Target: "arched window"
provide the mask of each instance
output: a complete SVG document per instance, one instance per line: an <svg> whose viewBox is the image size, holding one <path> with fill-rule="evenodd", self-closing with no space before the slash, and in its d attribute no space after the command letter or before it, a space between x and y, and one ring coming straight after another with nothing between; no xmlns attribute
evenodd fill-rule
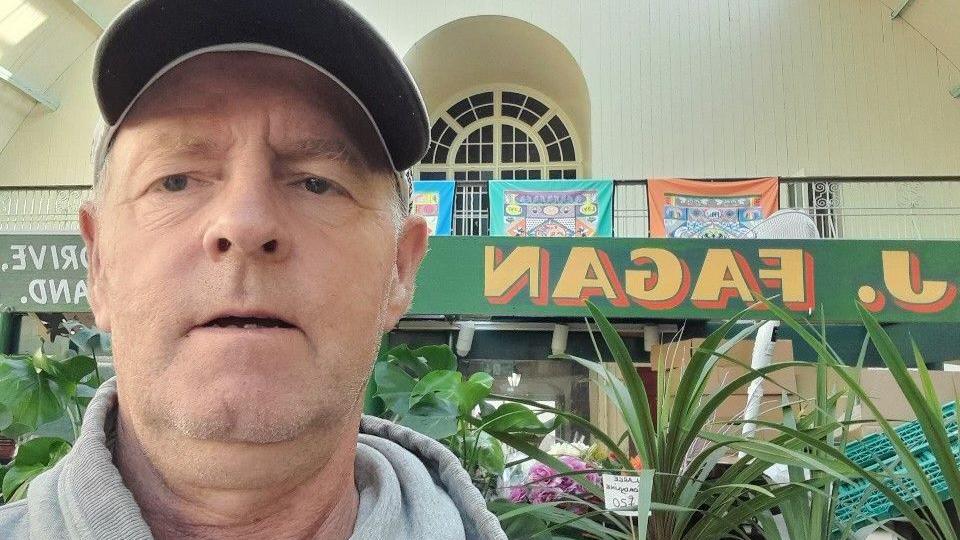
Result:
<svg viewBox="0 0 960 540"><path fill-rule="evenodd" d="M473 93L456 101L437 116L431 131L431 143L427 154L415 170L416 177L423 180L438 179L451 179L465 181L480 181L498 179L570 179L582 177L581 157L576 140L561 112L543 96L534 97L530 92L517 89L492 89Z"/></svg>

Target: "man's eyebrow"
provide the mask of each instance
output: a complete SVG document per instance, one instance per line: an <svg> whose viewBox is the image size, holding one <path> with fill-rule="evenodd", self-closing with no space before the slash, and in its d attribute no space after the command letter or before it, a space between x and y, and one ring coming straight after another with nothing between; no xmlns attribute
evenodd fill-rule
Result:
<svg viewBox="0 0 960 540"><path fill-rule="evenodd" d="M310 138L301 140L277 150L278 154L284 159L295 161L313 159L323 159L339 161L351 165L361 165L367 162L359 155L354 147L340 140L323 138Z"/></svg>
<svg viewBox="0 0 960 540"><path fill-rule="evenodd" d="M208 155L218 152L222 149L214 140L200 136L164 133L160 133L155 136L151 142L152 149L164 155Z"/></svg>

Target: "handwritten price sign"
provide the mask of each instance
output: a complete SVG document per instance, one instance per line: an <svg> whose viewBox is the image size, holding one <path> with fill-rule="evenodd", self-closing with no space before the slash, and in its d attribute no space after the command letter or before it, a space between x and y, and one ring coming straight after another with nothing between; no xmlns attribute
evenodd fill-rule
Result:
<svg viewBox="0 0 960 540"><path fill-rule="evenodd" d="M644 516L644 520L649 513L653 476L653 471L642 471L635 475L625 475L603 474L604 500L605 508L621 515L635 517L639 515Z"/></svg>

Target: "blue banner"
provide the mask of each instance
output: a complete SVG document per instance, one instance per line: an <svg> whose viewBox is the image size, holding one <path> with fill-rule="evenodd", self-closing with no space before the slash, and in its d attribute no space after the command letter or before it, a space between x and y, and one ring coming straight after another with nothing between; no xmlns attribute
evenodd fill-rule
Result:
<svg viewBox="0 0 960 540"><path fill-rule="evenodd" d="M490 236L539 237L612 237L612 206L613 180L529 180L525 181L489 181L490 211Z"/></svg>
<svg viewBox="0 0 960 540"><path fill-rule="evenodd" d="M451 235L453 207L455 192L455 181L415 181L413 185L412 204L412 213L422 216L426 221L430 229L431 236L446 236Z"/></svg>

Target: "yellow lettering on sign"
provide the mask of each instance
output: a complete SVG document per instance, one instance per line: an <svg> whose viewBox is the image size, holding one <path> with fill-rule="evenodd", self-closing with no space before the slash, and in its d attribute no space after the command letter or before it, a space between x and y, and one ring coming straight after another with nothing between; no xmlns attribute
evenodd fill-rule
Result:
<svg viewBox="0 0 960 540"><path fill-rule="evenodd" d="M690 274L688 266L672 252L661 248L639 248L630 252L631 260L638 265L652 265L652 268L625 270L625 287L627 296L641 306L653 310L662 310L676 308L684 299L690 287Z"/></svg>
<svg viewBox="0 0 960 540"><path fill-rule="evenodd" d="M762 268L758 270L758 276L765 286L771 288L780 288L783 302L788 309L799 310L808 310L813 308L815 303L814 286L814 264L812 255L800 249L759 249L759 256L764 263L776 267L770 268Z"/></svg>
<svg viewBox="0 0 960 540"><path fill-rule="evenodd" d="M505 259L501 249L494 246L484 246L484 294L491 304L507 304L525 287L529 287L529 293L532 303L539 305L545 305L548 299L549 261L549 251L535 246L526 246L516 247Z"/></svg>
<svg viewBox="0 0 960 540"><path fill-rule="evenodd" d="M898 306L906 310L919 313L934 313L942 311L954 301L957 293L956 285L945 281L923 280L921 275L919 258L915 254L908 251L882 251L883 278L885 286Z"/></svg>
<svg viewBox="0 0 960 540"><path fill-rule="evenodd" d="M609 258L607 254L601 250L587 247L572 247L552 295L556 304L568 306L575 305L582 305L583 301L593 296L603 296L609 300L611 304L620 307L626 307L628 302Z"/></svg>
<svg viewBox="0 0 960 540"><path fill-rule="evenodd" d="M703 265L691 296L692 303L697 307L710 309L725 309L730 298L738 296L745 302L750 302L754 301L753 291L758 291L759 287L746 261L740 253L730 249L709 249L706 254Z"/></svg>

